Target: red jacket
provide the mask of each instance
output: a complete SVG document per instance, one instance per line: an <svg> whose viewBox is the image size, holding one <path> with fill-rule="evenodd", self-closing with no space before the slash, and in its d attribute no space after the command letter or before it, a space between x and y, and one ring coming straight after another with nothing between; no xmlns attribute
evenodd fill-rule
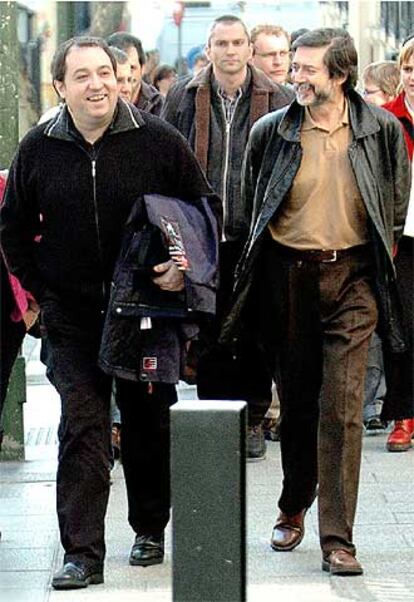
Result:
<svg viewBox="0 0 414 602"><path fill-rule="evenodd" d="M0 173L0 203L3 197L6 185L6 179L2 173Z"/></svg>
<svg viewBox="0 0 414 602"><path fill-rule="evenodd" d="M405 92L402 92L393 100L383 105L382 108L386 109L395 115L399 119L403 118L408 119L412 124L413 122L412 118L406 107L405 100ZM410 159L412 161L413 157L414 147L414 142L403 123L404 134L407 146Z"/></svg>

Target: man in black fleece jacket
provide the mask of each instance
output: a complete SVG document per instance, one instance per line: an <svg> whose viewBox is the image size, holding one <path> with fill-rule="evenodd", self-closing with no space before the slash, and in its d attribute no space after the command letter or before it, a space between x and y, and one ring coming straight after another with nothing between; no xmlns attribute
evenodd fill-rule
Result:
<svg viewBox="0 0 414 602"><path fill-rule="evenodd" d="M209 196L217 214L219 209L204 176L187 144L174 128L155 117L144 113L117 97L116 63L104 40L84 37L67 41L58 48L52 66L54 85L65 105L55 118L31 130L21 143L12 164L1 217L2 248L9 268L39 302L44 333L47 338L53 381L61 397L62 411L59 433L59 460L57 476L57 507L62 545L65 551L64 566L54 577L52 584L56 589L73 589L103 582L104 545L104 520L109 493L110 449L109 403L111 388L111 379L97 368L97 358L113 268L119 249L124 225L135 200L146 192L178 197L195 204L201 196ZM163 532L169 516L169 406L177 400L174 385L119 380L117 384L123 423L123 456L129 502L129 521L136 535L129 563L144 565L163 561ZM175 291L184 289L183 275L171 260L154 267L154 282L164 290Z"/></svg>

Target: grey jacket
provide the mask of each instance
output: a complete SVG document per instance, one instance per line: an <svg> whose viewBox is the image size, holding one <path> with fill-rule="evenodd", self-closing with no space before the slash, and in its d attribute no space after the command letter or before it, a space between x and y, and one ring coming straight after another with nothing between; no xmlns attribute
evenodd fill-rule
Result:
<svg viewBox="0 0 414 602"><path fill-rule="evenodd" d="M365 103L353 89L348 96L351 126L353 137L348 153L358 186L367 211L376 267L376 286L380 312L380 328L385 339L393 351L401 351L404 347L404 339L400 323L398 297L396 293L395 274L392 256L393 246L402 233L410 192L410 167L402 129L396 118L385 110ZM268 225L286 198L301 163L302 153L300 137L304 111L295 101L287 108L266 116L257 123L251 133L245 159L243 177L243 192L244 204L252 215L250 234L237 269L233 306L223 326L222 340L228 342L244 324L242 318L249 298L255 297L252 285L263 242L268 232Z"/></svg>
<svg viewBox="0 0 414 602"><path fill-rule="evenodd" d="M157 89L152 85L142 81L141 84L141 88L135 106L139 109L145 112L150 113L159 117L162 110L164 99L163 101L163 97Z"/></svg>

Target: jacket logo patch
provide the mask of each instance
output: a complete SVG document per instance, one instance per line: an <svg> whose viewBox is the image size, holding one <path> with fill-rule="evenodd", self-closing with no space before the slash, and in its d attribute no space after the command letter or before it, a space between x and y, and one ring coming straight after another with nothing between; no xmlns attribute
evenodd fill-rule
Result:
<svg viewBox="0 0 414 602"><path fill-rule="evenodd" d="M143 369L147 371L153 371L157 370L157 357L143 357Z"/></svg>

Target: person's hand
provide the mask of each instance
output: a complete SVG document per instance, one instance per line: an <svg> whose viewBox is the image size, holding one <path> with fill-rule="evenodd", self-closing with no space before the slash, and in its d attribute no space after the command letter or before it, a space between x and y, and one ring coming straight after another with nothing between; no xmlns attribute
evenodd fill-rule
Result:
<svg viewBox="0 0 414 602"><path fill-rule="evenodd" d="M153 269L156 274L161 274L152 278L153 282L163 290L173 292L177 292L183 290L185 285L183 273L178 268L172 260L153 266Z"/></svg>
<svg viewBox="0 0 414 602"><path fill-rule="evenodd" d="M37 319L40 309L39 305L33 300L29 300L29 305L27 310L23 316L23 319L26 327L26 331L29 331L32 326L33 326Z"/></svg>

